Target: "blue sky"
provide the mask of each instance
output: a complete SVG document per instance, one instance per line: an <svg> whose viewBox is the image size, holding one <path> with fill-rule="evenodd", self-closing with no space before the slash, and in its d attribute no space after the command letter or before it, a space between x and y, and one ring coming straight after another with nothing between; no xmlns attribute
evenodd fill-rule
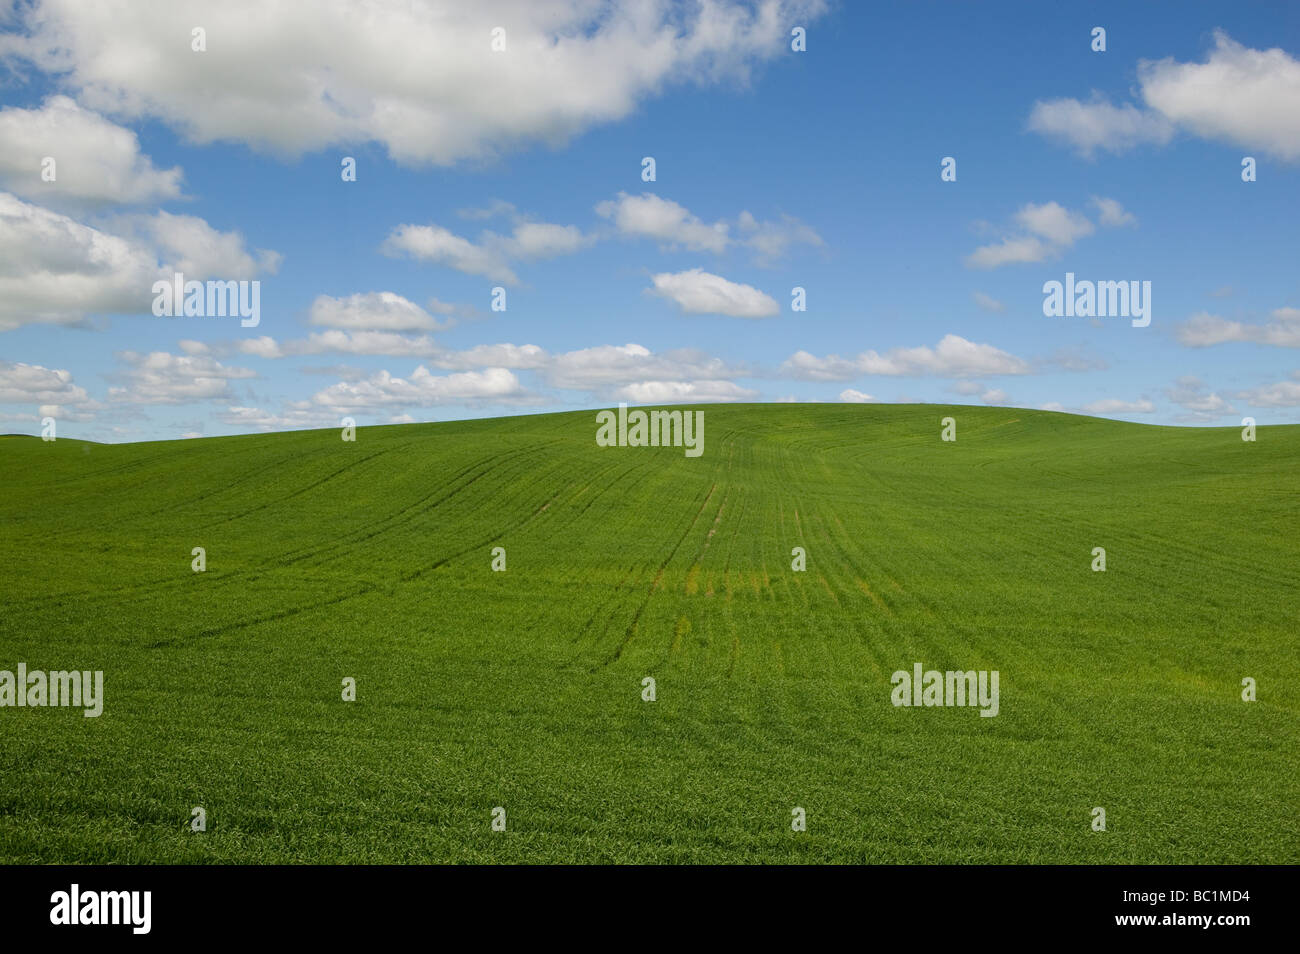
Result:
<svg viewBox="0 0 1300 954"><path fill-rule="evenodd" d="M307 427L451 419L641 403L874 400L1043 407L1164 425L1300 422L1300 291L1295 218L1300 189L1300 14L1286 4L1104 4L542 3L313 5L313 17L230 4L82 4L65 0L0 7L0 431L35 433L53 415L61 436L123 442ZM236 317L155 317L151 284L181 264L188 279L260 281L260 324L246 329ZM1151 282L1151 322L1043 316L1043 284L1069 273L1086 280ZM342 157L356 158L357 182L341 181ZM807 51L790 50L794 26L807 29ZM940 181L942 158L956 159L957 181ZM641 181L643 156L656 158L656 182ZM806 288L807 311L791 311L793 287ZM1256 182L1242 182L1244 156L1256 159ZM506 310L491 310L493 287L506 289ZM1091 49L1095 26L1106 28L1106 51ZM505 29L505 50L491 50L493 27ZM45 158L56 160L55 181L41 179ZM203 27L206 50L193 50L193 27Z"/></svg>

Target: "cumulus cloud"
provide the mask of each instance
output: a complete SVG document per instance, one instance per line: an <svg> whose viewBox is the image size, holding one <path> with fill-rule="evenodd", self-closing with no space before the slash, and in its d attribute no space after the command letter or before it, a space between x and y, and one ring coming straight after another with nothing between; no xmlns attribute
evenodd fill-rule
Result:
<svg viewBox="0 0 1300 954"><path fill-rule="evenodd" d="M1028 203L1016 213L1015 220L1021 227L1059 247L1069 247L1078 239L1094 232L1096 227L1082 214L1071 212L1055 201L1039 204Z"/></svg>
<svg viewBox="0 0 1300 954"><path fill-rule="evenodd" d="M0 360L0 404L38 405L36 416L20 415L22 419L38 420L46 415L61 419L88 420L101 405L92 400L84 389L74 384L71 372L61 369L52 369L37 365Z"/></svg>
<svg viewBox="0 0 1300 954"><path fill-rule="evenodd" d="M226 280L242 280L254 278L260 273L276 273L283 257L277 252L263 249L247 250L243 236L238 232L220 232L202 218L159 211L151 216L122 220L143 231L174 270L184 272L188 278L203 279L210 277Z"/></svg>
<svg viewBox="0 0 1300 954"><path fill-rule="evenodd" d="M1181 63L1170 57L1155 61L1139 60L1138 75L1142 108L1130 103L1115 107L1096 95L1090 103L1067 98L1034 103L1028 128L1067 143L1088 157L1098 149L1120 153L1143 143L1167 144L1175 130L1266 152L1288 162L1300 160L1300 61L1279 48L1260 50L1245 47L1220 30L1214 33L1214 46L1203 63Z"/></svg>
<svg viewBox="0 0 1300 954"><path fill-rule="evenodd" d="M864 352L853 358L830 355L820 358L801 350L792 355L782 366L783 374L809 380L846 380L865 374L893 376L976 377L999 375L1021 375L1031 373L1031 367L1026 361L988 344L975 343L954 334L948 334L933 348L926 346L892 349L883 355L873 350Z"/></svg>
<svg viewBox="0 0 1300 954"><path fill-rule="evenodd" d="M1291 378L1268 385L1239 392L1236 396L1254 407L1300 407L1300 370L1292 372Z"/></svg>
<svg viewBox="0 0 1300 954"><path fill-rule="evenodd" d="M115 355L127 369L117 376L124 380L123 386L109 387L108 396L111 401L145 405L176 405L231 397L230 381L256 377L256 373L249 369L223 365L211 357L192 355L176 355L165 352L142 353L124 350Z"/></svg>
<svg viewBox="0 0 1300 954"><path fill-rule="evenodd" d="M601 202L595 208L597 214L610 220L618 234L631 238L647 238L658 242L667 250L705 251L720 254L735 245L751 248L759 265L769 265L785 255L791 246L799 243L821 248L825 244L817 231L786 214L774 221L761 221L748 211L742 211L736 220L737 235L732 234L731 225L724 221L707 223L676 202L648 192L635 196L620 191L615 199Z"/></svg>
<svg viewBox="0 0 1300 954"><path fill-rule="evenodd" d="M1094 196L1090 202L1098 209L1100 225L1108 227L1119 227L1134 226L1138 225L1136 216L1124 209L1121 203L1112 198Z"/></svg>
<svg viewBox="0 0 1300 954"><path fill-rule="evenodd" d="M990 269L1009 264L1044 262L1053 252L1052 247L1034 236L1015 238L1005 238L998 242L979 247L967 257L966 263L972 267Z"/></svg>
<svg viewBox="0 0 1300 954"><path fill-rule="evenodd" d="M1011 403L1008 395L1004 390L990 387L980 382L964 380L952 386L951 390L964 396L978 396L985 405L1005 405Z"/></svg>
<svg viewBox="0 0 1300 954"><path fill-rule="evenodd" d="M278 414L250 406L232 405L216 415L223 423L242 429L251 428L262 431L324 428L339 426L339 415L333 410L312 406L309 401L291 402Z"/></svg>
<svg viewBox="0 0 1300 954"><path fill-rule="evenodd" d="M0 110L0 185L18 195L47 202L64 200L91 205L148 203L181 197L181 169L157 170L149 158L141 153L136 134L77 104L67 96L48 97L40 108L28 109L9 107ZM45 181L41 175L46 157L54 159L54 181Z"/></svg>
<svg viewBox="0 0 1300 954"><path fill-rule="evenodd" d="M603 392L612 387L643 381L684 381L719 380L741 376L745 371L695 349L682 349L656 354L640 344L630 343L620 346L606 345L577 350L557 355L546 366L545 379L552 387Z"/></svg>
<svg viewBox="0 0 1300 954"><path fill-rule="evenodd" d="M1244 342L1283 347L1300 347L1300 308L1284 307L1273 310L1271 320L1261 324L1240 322L1203 312L1197 314L1177 327L1176 334L1179 341L1188 347L1204 347L1231 342Z"/></svg>
<svg viewBox="0 0 1300 954"><path fill-rule="evenodd" d="M574 253L589 244L591 239L574 226L565 226L549 223L521 222L514 230L513 234L500 240L503 248L514 257L529 260L545 259Z"/></svg>
<svg viewBox="0 0 1300 954"><path fill-rule="evenodd" d="M616 389L613 398L630 403L647 404L715 403L752 400L758 396L759 392L741 386L733 382L721 380L698 380L694 381L641 381Z"/></svg>
<svg viewBox="0 0 1300 954"><path fill-rule="evenodd" d="M634 196L621 191L617 198L599 203L595 208L598 215L611 220L618 232L627 236L653 239L666 246L718 253L725 251L730 243L729 226L722 222L707 224L677 203L650 193Z"/></svg>
<svg viewBox="0 0 1300 954"><path fill-rule="evenodd" d="M1165 144L1172 138L1174 127L1168 119L1156 113L1139 109L1131 103L1116 107L1096 92L1087 104L1071 97L1035 102L1027 124L1030 130L1072 146L1082 154L1091 157L1099 148L1116 154L1146 143Z"/></svg>
<svg viewBox="0 0 1300 954"><path fill-rule="evenodd" d="M824 242L816 231L791 216L783 215L779 221L760 221L747 211L742 211L738 219L738 227L744 237L741 242L755 251L758 263L764 265L770 264L783 257L791 245L802 244L823 248Z"/></svg>
<svg viewBox="0 0 1300 954"><path fill-rule="evenodd" d="M748 318L770 317L779 314L781 308L772 297L751 286L730 281L720 276L696 268L676 273L661 273L652 276L653 287L650 293L672 300L685 314L706 314Z"/></svg>
<svg viewBox="0 0 1300 954"><path fill-rule="evenodd" d="M1155 405L1149 399L1141 399L1134 401L1109 398L1094 401L1082 406L1082 410L1089 414L1100 415L1127 414L1143 414L1155 412Z"/></svg>
<svg viewBox="0 0 1300 954"><path fill-rule="evenodd" d="M153 282L181 270L190 278L219 277L225 279L241 279L278 265L278 253L259 251L256 257L246 250L238 233L221 233L199 218L166 214L114 220L128 232L124 236L83 224L68 216L22 200L8 193L0 193L0 332L28 324L81 325L93 314L151 313Z"/></svg>
<svg viewBox="0 0 1300 954"><path fill-rule="evenodd" d="M395 377L384 369L363 380L337 383L313 395L311 403L340 413L387 407L426 407L443 404L521 403L531 399L514 373L503 367L439 375L420 364L408 378Z"/></svg>
<svg viewBox="0 0 1300 954"><path fill-rule="evenodd" d="M385 254L396 257L405 255L414 259L452 268L465 274L478 275L509 284L516 284L517 278L501 251L476 244L440 226L403 224L392 231L380 248Z"/></svg>
<svg viewBox="0 0 1300 954"><path fill-rule="evenodd" d="M150 310L152 282L161 274L155 257L142 245L82 224L69 217L23 201L8 193L0 193L0 330L8 330L27 323L82 324L90 313L121 313Z"/></svg>
<svg viewBox="0 0 1300 954"><path fill-rule="evenodd" d="M498 0L490 3L318 0L306 22L295 6L236 0L216 5L200 0L176 0L159 6L126 0L39 0L13 8L21 29L0 41L0 55L13 66L24 60L55 76L87 107L132 119L160 118L194 142L234 141L292 156L340 144L378 142L399 162L448 164L466 158L490 156L529 142L556 144L594 125L626 118L642 101L675 83L746 82L755 66L787 53L790 23L809 23L825 9L822 0L716 0L683 8L662 3L570 2L566 0ZM200 23L207 32L207 52L197 57L189 47L190 30ZM491 30L505 25L507 52L491 51Z"/></svg>
<svg viewBox="0 0 1300 954"><path fill-rule="evenodd" d="M870 403L876 400L874 396L851 388L840 391L839 400L846 403Z"/></svg>
<svg viewBox="0 0 1300 954"><path fill-rule="evenodd" d="M1210 390L1206 384L1195 376L1183 376L1176 381L1175 385L1165 391L1169 399L1189 413L1187 419L1202 421L1208 421L1227 414L1235 413L1234 409L1228 401L1217 393Z"/></svg>
<svg viewBox="0 0 1300 954"><path fill-rule="evenodd" d="M512 260L536 261L571 254L589 245L594 239L574 226L528 221L517 216L512 234L503 235L490 231L483 232L477 243L437 225L401 224L391 232L381 247L383 253L394 257L403 256L452 268L467 274L484 276L507 284L516 284L518 279L510 264Z"/></svg>
<svg viewBox="0 0 1300 954"><path fill-rule="evenodd" d="M320 294L309 308L308 320L310 324L336 329L397 332L438 330L443 327L435 318L418 305L392 292L357 293L342 299Z"/></svg>
<svg viewBox="0 0 1300 954"><path fill-rule="evenodd" d="M1012 233L998 241L978 248L966 258L968 267L990 269L1009 264L1036 263L1058 256L1062 251L1071 247L1080 239L1094 233L1097 226L1082 213L1069 210L1056 201L1041 204L1027 203L1014 214ZM1095 196L1092 203L1100 210L1100 221L1103 226L1136 224L1136 218L1125 211L1118 200Z"/></svg>

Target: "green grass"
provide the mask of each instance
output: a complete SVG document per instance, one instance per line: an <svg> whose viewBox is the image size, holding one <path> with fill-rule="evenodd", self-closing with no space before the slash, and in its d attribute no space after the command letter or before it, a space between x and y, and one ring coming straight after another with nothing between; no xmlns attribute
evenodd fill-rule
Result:
<svg viewBox="0 0 1300 954"><path fill-rule="evenodd" d="M98 720L71 709L0 709L0 860L12 862L988 862L1282 863L1300 861L1300 653L1296 632L1300 570L1300 426L1263 427L1252 444L1235 429L1160 428L1018 409L918 406L736 405L705 408L705 456L688 460L680 449L597 448L594 412L362 429L350 444L335 430L113 446L16 438L0 442L1 669L103 669L107 703ZM1002 713L982 719L975 708L893 708L889 675L918 661L933 669L998 669ZM958 442L941 443L939 419L957 417ZM207 809L208 832L188 831L191 807ZM508 571L490 572L492 546L507 548ZM790 831L791 807L807 809L808 832ZM342 677L358 679L358 702L341 701ZM208 572L191 572L192 547L206 547ZM1092 547L1107 548L1107 572L1091 572ZM489 812L506 807L508 831L492 833ZM793 546L807 548L807 572L791 572ZM1258 680L1258 702L1240 700L1244 676ZM1106 808L1108 831L1090 830L1093 806ZM640 700L645 675L657 678L657 702Z"/></svg>

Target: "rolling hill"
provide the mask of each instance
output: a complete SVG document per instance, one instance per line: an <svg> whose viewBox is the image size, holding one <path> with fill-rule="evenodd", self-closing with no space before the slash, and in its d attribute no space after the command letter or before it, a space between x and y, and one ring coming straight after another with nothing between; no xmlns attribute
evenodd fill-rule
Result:
<svg viewBox="0 0 1300 954"><path fill-rule="evenodd" d="M103 670L104 714L87 719L76 708L0 708L0 860L11 862L831 862L1283 863L1300 861L1300 640L1300 426L1262 427L1252 444L1235 429L1164 428L1012 408L797 404L707 406L704 455L690 459L679 448L597 447L594 411L361 429L350 443L335 429L125 445L15 438L0 441L1 670ZM928 669L1000 673L1000 709L893 706L891 673ZM939 440L943 416L957 419L957 441ZM1242 679L1256 679L1258 701L1242 701ZM193 808L204 808L207 831L190 830ZM205 548L206 571L192 571L193 548ZM793 809L806 812L807 831L792 831ZM1106 571L1093 571L1095 547L1106 549ZM342 700L344 679L355 679L356 702ZM794 547L806 551L806 570L792 570ZM505 832L492 830L495 807L505 808Z"/></svg>

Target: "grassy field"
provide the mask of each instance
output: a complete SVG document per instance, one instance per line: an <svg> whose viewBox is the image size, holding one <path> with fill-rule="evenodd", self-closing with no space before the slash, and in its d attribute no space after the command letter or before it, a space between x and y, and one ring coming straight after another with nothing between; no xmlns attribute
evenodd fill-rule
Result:
<svg viewBox="0 0 1300 954"><path fill-rule="evenodd" d="M1 669L103 669L106 701L99 719L75 709L0 709L0 860L8 862L1300 862L1300 795L1300 426L1262 427L1254 444L1234 429L1160 428L1015 408L793 404L707 407L704 456L669 448L597 448L594 412L360 429L353 444L333 430L114 446L16 437L0 440ZM983 719L976 708L894 708L890 674L919 662L928 668L1000 671L1000 715ZM956 417L958 441L940 441L940 417ZM208 831L189 831L192 807L205 807ZM1258 702L1241 701L1243 676L1258 680ZM791 571L794 546L807 549L807 572ZM493 807L507 809L507 831L490 830ZM193 547L206 548L207 572L191 571ZM1107 572L1090 570L1095 546L1107 549ZM807 832L791 831L793 807L807 810ZM657 679L657 701L641 700L643 677ZM506 548L507 571L491 571L494 546ZM357 702L342 701L341 681L357 679ZM1096 806L1106 808L1106 832L1090 827Z"/></svg>

